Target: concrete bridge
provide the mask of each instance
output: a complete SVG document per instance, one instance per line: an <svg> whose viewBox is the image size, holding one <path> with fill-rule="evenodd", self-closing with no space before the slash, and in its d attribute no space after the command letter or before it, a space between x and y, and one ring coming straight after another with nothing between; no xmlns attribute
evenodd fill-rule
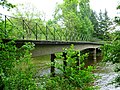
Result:
<svg viewBox="0 0 120 90"><path fill-rule="evenodd" d="M21 46L22 45L26 42L30 42L34 44L35 44L35 48L32 52L32 56L34 57L38 56L43 55L53 54L59 52L63 52L63 48L69 48L71 44L73 44L75 49L76 50L80 50L81 51L87 49L94 48L92 49L96 50L96 48L100 48L101 44L102 46L103 44L96 42L90 42L76 41L48 41L44 40L46 41L32 40L17 40L15 41L17 45ZM8 39L4 39L4 43L5 42L11 41Z"/></svg>
<svg viewBox="0 0 120 90"><path fill-rule="evenodd" d="M92 59L96 60L96 50L98 47L99 49L102 44L103 46L103 44L96 42L85 42L81 41L83 42L79 41L81 42L77 41L78 42L72 41L46 41L30 40L15 40L17 46L21 46L25 44L23 43L30 42L35 44L35 48L32 52L31 50L32 54L32 57L40 56L42 55L46 55L50 54L51 56L51 62L55 63L54 62L55 57L55 53L59 52L63 52L63 56L66 57L66 53L65 55L63 48L69 48L72 43L74 45L74 49L76 50L80 50L81 51L87 49L92 49L90 48L94 49L94 53L93 54L94 58ZM51 70L52 76L55 76L55 69L54 65L51 65ZM63 60L64 68L65 70L65 67L67 64L65 60ZM8 39L4 39L3 42L7 42L11 40ZM81 64L80 63L79 59L78 59L77 63L78 61L77 65Z"/></svg>
<svg viewBox="0 0 120 90"><path fill-rule="evenodd" d="M1 29L3 36L1 37L0 38L4 38L3 41L6 42L10 41L10 39L15 38L18 39L23 39L21 40L17 40L15 41L17 46L21 46L22 45L26 42L30 42L35 44L35 48L32 52L32 57L36 57L37 56L50 54L51 56L51 62L54 62L55 56L54 54L58 52L63 52L64 56L65 56L65 54L63 51L63 48L69 48L71 44L73 44L75 49L75 50L79 50L81 51L86 49L90 49L90 48L94 49L94 59L96 59L96 49L102 45L104 45L97 42L82 42L79 40L86 40L80 35L82 34L75 31L77 30L75 30L71 32L71 30L64 29L58 30L57 29L55 26L53 26L51 31L51 27L49 28L50 27L46 25L44 26L42 26L35 22L29 25L28 21L27 21L24 19L17 18L5 15L4 15L0 13L0 17L3 17L0 20L0 22L3 22L3 26ZM54 68L51 65L51 72L54 72ZM14 19L17 21L16 23L11 20L15 20ZM25 40L27 39L35 39L33 40ZM23 24L19 25L19 22ZM10 22L9 23L9 24L6 23ZM24 33L19 33L22 32ZM44 27L44 29L42 28ZM8 37L9 39L7 39ZM87 40L89 40L88 38ZM53 41L50 41L51 40ZM65 65L65 62L64 63Z"/></svg>

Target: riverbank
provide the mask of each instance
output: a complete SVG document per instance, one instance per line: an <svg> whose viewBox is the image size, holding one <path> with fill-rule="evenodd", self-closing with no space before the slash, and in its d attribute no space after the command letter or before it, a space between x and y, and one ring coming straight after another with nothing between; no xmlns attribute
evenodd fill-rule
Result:
<svg viewBox="0 0 120 90"><path fill-rule="evenodd" d="M115 88L115 85L114 84L110 84L115 78L117 75L118 74L114 72L114 69L115 65L113 65L110 63L105 63L101 62L96 65L97 71L96 69L95 75L100 76L100 77L95 83L95 85L100 87L100 90L120 90L120 87Z"/></svg>

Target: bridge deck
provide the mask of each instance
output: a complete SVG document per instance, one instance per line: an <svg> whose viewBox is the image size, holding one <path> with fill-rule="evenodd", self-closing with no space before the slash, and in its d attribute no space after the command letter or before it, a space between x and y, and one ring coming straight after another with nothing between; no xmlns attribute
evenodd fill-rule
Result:
<svg viewBox="0 0 120 90"><path fill-rule="evenodd" d="M35 44L36 45L68 45L75 44L73 45L85 44L98 45L103 45L103 43L96 42L82 41L54 41L40 40L16 40L14 41L18 44L24 44L26 42L30 42ZM11 41L11 39L3 39L3 42L7 42Z"/></svg>
<svg viewBox="0 0 120 90"><path fill-rule="evenodd" d="M32 55L33 57L42 55L53 54L59 52L63 52L64 51L63 48L69 48L72 43L74 45L74 49L76 50L80 50L80 51L91 48L98 48L102 45L104 44L97 42L88 42L78 41L80 42L76 41L78 42L72 41L46 41L32 40L15 40L17 46L21 46L22 45L26 42L30 42L35 44L35 48L32 52ZM9 39L4 39L3 42L7 42L11 40Z"/></svg>

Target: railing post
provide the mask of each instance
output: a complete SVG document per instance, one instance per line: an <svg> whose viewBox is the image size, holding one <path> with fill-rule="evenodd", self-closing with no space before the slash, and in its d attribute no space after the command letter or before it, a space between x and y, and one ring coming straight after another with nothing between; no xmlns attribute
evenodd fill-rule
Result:
<svg viewBox="0 0 120 90"><path fill-rule="evenodd" d="M79 65L80 67L80 59L79 55L80 53L78 51L76 55L77 59L76 57L77 62L77 66L78 70L80 70Z"/></svg>
<svg viewBox="0 0 120 90"><path fill-rule="evenodd" d="M66 29L65 36L66 42L67 40L67 31Z"/></svg>
<svg viewBox="0 0 120 90"><path fill-rule="evenodd" d="M55 31L56 31L54 26L54 41L56 39L55 36Z"/></svg>
<svg viewBox="0 0 120 90"><path fill-rule="evenodd" d="M7 38L7 34L6 27L7 26L6 23L7 16L5 14L5 24L4 28L5 32L5 38Z"/></svg>
<svg viewBox="0 0 120 90"><path fill-rule="evenodd" d="M63 71L64 75L66 74L65 71L67 64L66 59L67 61L67 56L66 58L67 53L65 52L63 52L63 56L64 58L63 63L63 67L64 73Z"/></svg>
<svg viewBox="0 0 120 90"><path fill-rule="evenodd" d="M25 30L24 22L26 21L22 20L23 22L23 40L25 38L24 35L24 28Z"/></svg>
<svg viewBox="0 0 120 90"><path fill-rule="evenodd" d="M46 35L46 40L48 40L48 35L47 37L48 33L47 27L48 28L46 24L46 33L45 37Z"/></svg>
<svg viewBox="0 0 120 90"><path fill-rule="evenodd" d="M72 34L73 34L71 29L70 34L70 41L72 41Z"/></svg>
<svg viewBox="0 0 120 90"><path fill-rule="evenodd" d="M63 39L64 41L64 33L62 28L61 31L62 33L60 37L62 42Z"/></svg>
<svg viewBox="0 0 120 90"><path fill-rule="evenodd" d="M75 37L76 35L75 34L75 30L74 28L73 36L73 40L76 41Z"/></svg>
<svg viewBox="0 0 120 90"><path fill-rule="evenodd" d="M94 52L93 54L93 58L95 62L96 60L96 47L93 52Z"/></svg>
<svg viewBox="0 0 120 90"><path fill-rule="evenodd" d="M54 77L55 75L55 61L54 61L56 57L55 54L51 54L51 76Z"/></svg>
<svg viewBox="0 0 120 90"><path fill-rule="evenodd" d="M35 35L37 41L37 22L36 24L36 34Z"/></svg>

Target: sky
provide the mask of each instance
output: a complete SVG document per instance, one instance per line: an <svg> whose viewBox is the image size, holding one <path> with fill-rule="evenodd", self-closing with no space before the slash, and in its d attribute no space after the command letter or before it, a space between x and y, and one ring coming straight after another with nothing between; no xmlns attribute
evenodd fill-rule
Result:
<svg viewBox="0 0 120 90"><path fill-rule="evenodd" d="M103 11L106 9L108 11L108 15L112 18L117 15L118 17L118 10L116 10L116 8L118 4L119 1L120 3L120 0L90 0L90 4L92 9L95 10L98 14L101 8L102 12Z"/></svg>
<svg viewBox="0 0 120 90"><path fill-rule="evenodd" d="M7 0L10 2L14 4L23 3L28 3L28 2L32 4L39 10L42 12L46 13L46 18L48 19L52 18L52 13L54 12L56 3L62 3L63 0ZM108 11L108 15L112 18L117 15L117 16L120 14L117 14L116 7L118 5L118 1L120 1L120 0L90 0L90 5L92 9L98 13L99 13L100 9L103 11L106 9ZM0 13L7 14L9 14L9 12L7 12L1 8L0 9Z"/></svg>

